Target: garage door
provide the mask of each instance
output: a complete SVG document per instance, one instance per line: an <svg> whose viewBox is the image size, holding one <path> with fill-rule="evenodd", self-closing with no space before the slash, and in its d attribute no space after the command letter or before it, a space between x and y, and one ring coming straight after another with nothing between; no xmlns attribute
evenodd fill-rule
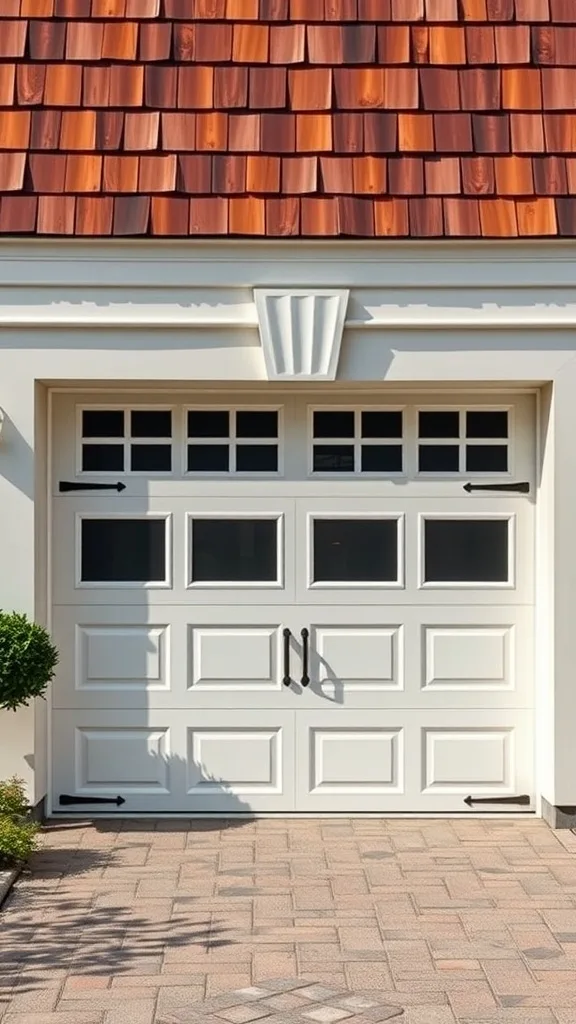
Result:
<svg viewBox="0 0 576 1024"><path fill-rule="evenodd" d="M531 395L338 394L285 394L270 388L257 394L180 395L172 402L159 395L60 395L54 405L53 627L62 658L52 697L53 810L132 813L442 812L533 807L533 621L534 427Z"/></svg>

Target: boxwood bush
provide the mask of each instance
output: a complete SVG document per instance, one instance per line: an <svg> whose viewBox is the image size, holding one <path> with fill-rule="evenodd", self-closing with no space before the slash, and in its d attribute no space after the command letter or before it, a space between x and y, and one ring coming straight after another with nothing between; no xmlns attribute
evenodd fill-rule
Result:
<svg viewBox="0 0 576 1024"><path fill-rule="evenodd" d="M31 621L23 614L0 611L0 710L15 710L19 707L27 704L36 697L43 697L49 683L54 676L58 658L58 654L47 631L41 626ZM0 734L4 726L0 721Z"/></svg>

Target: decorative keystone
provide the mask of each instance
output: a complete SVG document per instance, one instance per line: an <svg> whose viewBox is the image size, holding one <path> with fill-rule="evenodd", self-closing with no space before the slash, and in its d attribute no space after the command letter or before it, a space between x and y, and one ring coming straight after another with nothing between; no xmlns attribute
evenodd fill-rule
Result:
<svg viewBox="0 0 576 1024"><path fill-rule="evenodd" d="M332 381L336 379L342 339L350 292L345 289L320 289L308 290L264 289L256 288L254 293L267 376L270 381Z"/></svg>

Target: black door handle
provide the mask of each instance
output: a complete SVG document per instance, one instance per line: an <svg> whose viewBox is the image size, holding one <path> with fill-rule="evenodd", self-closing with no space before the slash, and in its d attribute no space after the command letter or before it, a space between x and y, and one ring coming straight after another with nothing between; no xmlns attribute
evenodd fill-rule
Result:
<svg viewBox="0 0 576 1024"><path fill-rule="evenodd" d="M287 687L291 686L290 665L290 650L291 632L289 628L285 628L283 632L284 642L284 673L283 684Z"/></svg>
<svg viewBox="0 0 576 1024"><path fill-rule="evenodd" d="M310 683L309 668L309 648L308 644L309 638L309 630L305 628L301 629L302 647L302 666L303 672L301 680L301 685L304 687L308 687Z"/></svg>

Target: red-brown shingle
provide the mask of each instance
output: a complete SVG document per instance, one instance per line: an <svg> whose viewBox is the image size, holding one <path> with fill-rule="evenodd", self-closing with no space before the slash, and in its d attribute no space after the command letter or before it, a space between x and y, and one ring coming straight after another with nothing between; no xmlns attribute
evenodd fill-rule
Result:
<svg viewBox="0 0 576 1024"><path fill-rule="evenodd" d="M5 0L0 13L0 232L93 237L184 236L420 238L573 236L576 232L576 80L576 7L573 0Z"/></svg>

